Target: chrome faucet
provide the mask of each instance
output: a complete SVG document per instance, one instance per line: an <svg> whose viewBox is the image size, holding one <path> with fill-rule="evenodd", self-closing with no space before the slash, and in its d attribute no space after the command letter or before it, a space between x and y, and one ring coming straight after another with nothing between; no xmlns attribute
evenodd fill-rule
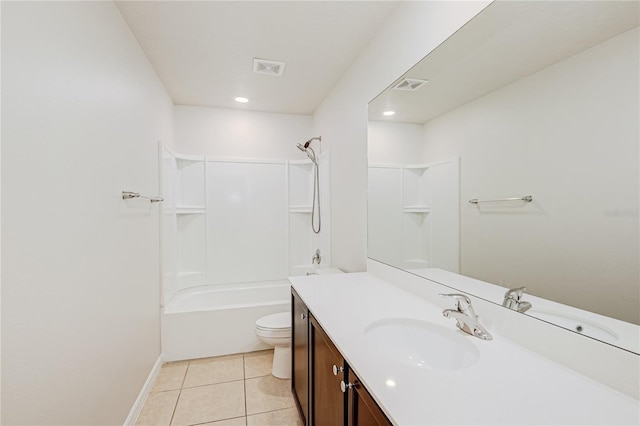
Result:
<svg viewBox="0 0 640 426"><path fill-rule="evenodd" d="M521 288L510 289L505 293L504 297L503 306L516 311L522 313L528 310L532 307L532 303L525 301L521 301L521 299L524 294L526 290L526 287L519 287Z"/></svg>
<svg viewBox="0 0 640 426"><path fill-rule="evenodd" d="M453 318L457 320L457 327L467 333L484 340L491 340L493 339L491 335L484 327L479 324L477 316L471 304L471 300L466 296L461 294L439 294L444 297L452 298L456 301L456 305L455 309L445 309L443 312L443 316L449 318Z"/></svg>
<svg viewBox="0 0 640 426"><path fill-rule="evenodd" d="M321 262L321 254L320 249L316 249L314 256L312 258L312 264L316 264L316 261L319 266Z"/></svg>

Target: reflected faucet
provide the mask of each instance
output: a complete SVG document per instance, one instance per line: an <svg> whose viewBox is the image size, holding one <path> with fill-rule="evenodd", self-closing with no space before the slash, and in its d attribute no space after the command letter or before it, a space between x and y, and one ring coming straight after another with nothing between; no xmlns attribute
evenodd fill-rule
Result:
<svg viewBox="0 0 640 426"><path fill-rule="evenodd" d="M526 287L519 287L521 288L510 289L505 293L503 302L503 306L521 313L523 313L532 308L532 303L525 301L521 301L521 299L524 294L526 290Z"/></svg>
<svg viewBox="0 0 640 426"><path fill-rule="evenodd" d="M445 309L442 314L447 318L453 318L457 320L457 327L467 333L484 340L491 340L493 339L491 335L484 327L479 324L477 316L471 304L471 300L466 296L461 294L440 294L441 296L455 299L456 303L455 309Z"/></svg>
<svg viewBox="0 0 640 426"><path fill-rule="evenodd" d="M316 249L314 256L312 258L312 265L316 263L319 265L320 265L321 261L321 254L320 249Z"/></svg>

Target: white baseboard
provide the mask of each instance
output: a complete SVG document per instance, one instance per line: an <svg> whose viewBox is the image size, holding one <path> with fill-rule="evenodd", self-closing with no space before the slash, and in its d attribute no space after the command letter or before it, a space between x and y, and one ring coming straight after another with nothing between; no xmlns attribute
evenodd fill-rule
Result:
<svg viewBox="0 0 640 426"><path fill-rule="evenodd" d="M135 402L131 409L129 414L127 418L124 423L124 426L133 426L139 415L143 407L145 401L149 393L154 382L160 371L162 364L162 355L160 355L154 365L148 377Z"/></svg>

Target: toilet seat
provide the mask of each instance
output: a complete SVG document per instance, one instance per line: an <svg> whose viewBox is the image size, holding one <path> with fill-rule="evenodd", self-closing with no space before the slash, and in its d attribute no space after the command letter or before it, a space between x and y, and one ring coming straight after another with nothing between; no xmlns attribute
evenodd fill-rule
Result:
<svg viewBox="0 0 640 426"><path fill-rule="evenodd" d="M260 318L256 322L256 332L260 335L267 335L273 337L291 337L291 312L283 312L270 315Z"/></svg>

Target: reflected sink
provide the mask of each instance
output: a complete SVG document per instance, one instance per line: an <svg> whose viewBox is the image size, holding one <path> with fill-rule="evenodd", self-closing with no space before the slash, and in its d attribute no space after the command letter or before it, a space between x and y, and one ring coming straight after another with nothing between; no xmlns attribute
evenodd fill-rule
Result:
<svg viewBox="0 0 640 426"><path fill-rule="evenodd" d="M554 324L585 335L593 338L607 342L613 342L618 340L618 335L613 331L606 327L578 316L558 311L532 309L526 312L527 314L537 318Z"/></svg>
<svg viewBox="0 0 640 426"><path fill-rule="evenodd" d="M479 349L470 341L473 337L468 337L450 329L425 321L401 318L379 320L370 324L365 330L365 340L372 353L378 354L396 362L413 367L430 370L448 371L461 369L469 367L477 362L479 358Z"/></svg>

